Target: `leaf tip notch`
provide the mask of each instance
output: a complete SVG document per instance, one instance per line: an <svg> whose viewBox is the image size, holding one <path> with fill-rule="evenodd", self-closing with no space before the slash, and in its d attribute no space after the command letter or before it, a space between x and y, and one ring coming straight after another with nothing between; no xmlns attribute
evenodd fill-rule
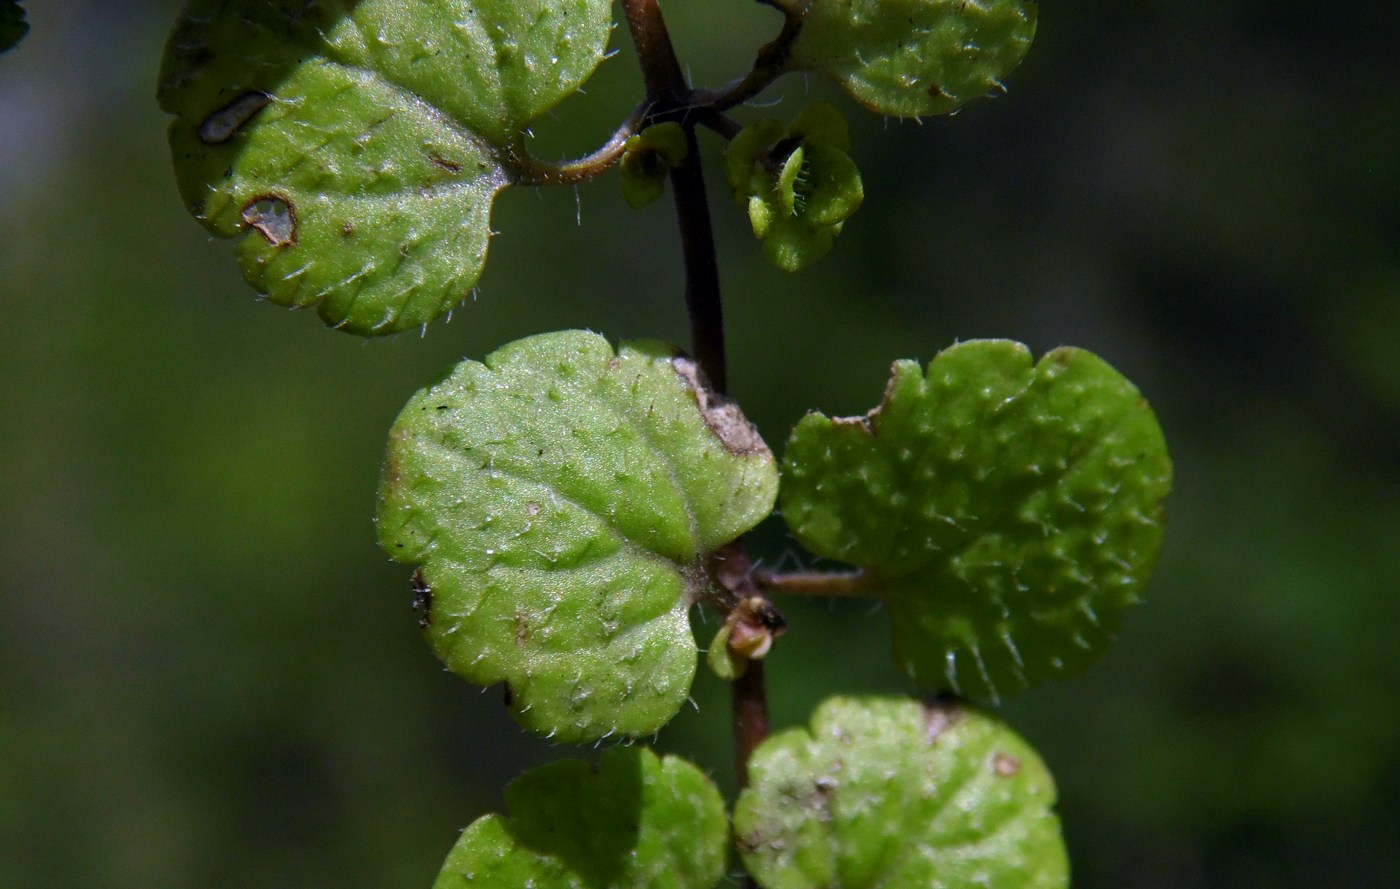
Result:
<svg viewBox="0 0 1400 889"><path fill-rule="evenodd" d="M781 512L794 534L812 553L862 567L864 588L884 599L891 609L896 663L918 684L994 701L1008 693L1087 669L1107 651L1125 608L1136 602L1161 548L1162 503L1171 485L1171 467L1159 425L1137 389L1102 360L1079 349L1058 349L1035 363L1024 345L1007 341L967 341L943 351L923 370L914 362L896 362L881 405L866 416L836 422L819 414L807 415L794 430L784 456Z"/></svg>

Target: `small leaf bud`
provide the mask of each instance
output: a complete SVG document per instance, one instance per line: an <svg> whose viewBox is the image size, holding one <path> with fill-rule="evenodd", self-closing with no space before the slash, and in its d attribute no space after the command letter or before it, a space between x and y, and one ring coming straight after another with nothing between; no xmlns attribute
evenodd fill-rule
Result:
<svg viewBox="0 0 1400 889"><path fill-rule="evenodd" d="M838 110L826 102L812 102L786 128L778 121L768 120L740 132L726 149L725 173L736 201L747 208L754 235L764 242L765 254L777 267L793 272L826 254L846 219L858 209L864 197L859 171L847 155L849 137L845 120Z"/></svg>
<svg viewBox="0 0 1400 889"><path fill-rule="evenodd" d="M671 170L677 168L688 155L687 137L682 127L675 122L665 122L648 127L627 139L619 166L622 176L622 190L624 198L633 209L640 209L656 201L663 192L666 178Z"/></svg>

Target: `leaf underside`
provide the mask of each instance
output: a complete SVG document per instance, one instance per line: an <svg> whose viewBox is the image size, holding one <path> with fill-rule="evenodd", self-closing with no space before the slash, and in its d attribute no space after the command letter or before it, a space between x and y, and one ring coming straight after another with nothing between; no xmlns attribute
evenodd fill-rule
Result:
<svg viewBox="0 0 1400 889"><path fill-rule="evenodd" d="M604 752L598 772L579 760L558 761L532 771L511 783L505 793L510 816L488 815L472 823L450 851L433 889L461 889L465 887L533 887L537 889L709 889L721 880L725 867L728 827L723 801L715 785L695 766L671 755L661 759L643 748L615 748Z"/></svg>
<svg viewBox="0 0 1400 889"><path fill-rule="evenodd" d="M812 0L803 14L801 30L791 49L790 63L794 68L822 73L839 83L857 100L877 113L906 117L949 113L976 98L1004 91L1001 79L1022 62L1035 33L1037 6L1025 0Z"/></svg>
<svg viewBox="0 0 1400 889"><path fill-rule="evenodd" d="M797 424L784 457L782 514L798 539L814 553L862 567L867 590L888 602L897 664L922 685L990 699L1087 668L1106 652L1125 608L1136 601L1161 547L1163 502L1172 474L1159 425L1135 387L1095 355L1077 349L1057 348L1035 365L1026 347L1007 341L971 341L954 346L934 358L925 374L916 362L897 362L882 405L867 417L836 420L812 413Z"/></svg>
<svg viewBox="0 0 1400 889"><path fill-rule="evenodd" d="M248 282L278 304L315 309L328 324L361 335L392 333L420 326L444 314L468 295L481 274L490 234L489 217L492 200L514 177L511 158L523 127L576 89L601 61L611 22L607 0L426 0L412 4L379 0L194 0L187 7L168 44L159 87L160 107L175 116L168 133L181 194L192 213L217 236L240 236L238 260Z"/></svg>
<svg viewBox="0 0 1400 889"><path fill-rule="evenodd" d="M686 612L711 586L702 559L770 514L776 493L776 467L771 453L732 404L714 399L697 381L693 364L658 343L624 344L616 354L600 335L572 331L535 336L503 347L481 362L467 361L412 398L393 427L381 485L378 528L381 545L394 559L417 566L431 606L424 618L429 640L451 670L478 684L507 683L512 714L529 730L567 741L652 734L673 716L688 695L698 655Z"/></svg>
<svg viewBox="0 0 1400 889"><path fill-rule="evenodd" d="M875 697L835 698L821 704L810 725L774 735L756 749L749 766L750 786L739 795L733 816L736 842L747 868L764 889L978 889L989 886L1022 889L1059 889L1068 885L1068 863L1054 807L1055 785L1036 752L998 720L965 706Z"/></svg>

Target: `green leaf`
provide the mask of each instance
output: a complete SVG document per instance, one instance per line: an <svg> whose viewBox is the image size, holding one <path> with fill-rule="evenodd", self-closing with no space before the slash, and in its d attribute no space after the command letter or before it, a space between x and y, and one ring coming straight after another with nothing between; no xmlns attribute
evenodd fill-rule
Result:
<svg viewBox="0 0 1400 889"><path fill-rule="evenodd" d="M4 52L14 48L27 33L29 29L24 8L15 0L0 0L0 52Z"/></svg>
<svg viewBox="0 0 1400 889"><path fill-rule="evenodd" d="M393 427L381 485L378 528L381 545L396 560L421 566L421 582L431 593L426 633L451 670L478 684L507 683L511 710L526 729L562 740L586 741L614 734L637 736L653 733L670 719L687 697L698 657L687 616L688 607L713 589L704 558L769 515L777 491L776 465L769 450L734 405L706 391L691 361L656 343L624 344L616 354L601 336L572 330L536 336L504 346L481 362L467 361L412 398Z"/></svg>
<svg viewBox="0 0 1400 889"><path fill-rule="evenodd" d="M858 169L846 154L850 142L844 116L827 102L811 102L785 129L779 121L767 120L740 131L725 150L725 173L735 200L748 210L753 233L763 241L766 257L784 271L796 271L826 254L845 222L863 203L863 187Z"/></svg>
<svg viewBox="0 0 1400 889"><path fill-rule="evenodd" d="M633 209L641 209L658 199L664 191L664 184L672 169L678 168L689 153L688 139L683 128L675 122L664 122L650 126L627 139L619 164L624 198Z"/></svg>
<svg viewBox="0 0 1400 889"><path fill-rule="evenodd" d="M425 0L410 5L392 0L193 0L169 40L159 86L160 107L176 116L168 132L180 189L190 211L219 237L239 237L238 259L248 283L282 305L317 309L326 322L357 335L386 334L420 326L444 314L469 294L481 274L490 234L489 215L493 199L515 177L523 127L572 92L589 76L602 57L611 24L607 0Z"/></svg>
<svg viewBox="0 0 1400 889"><path fill-rule="evenodd" d="M764 889L959 889L1057 889L1068 886L1067 858L1053 806L1056 794L1051 776L1033 749L992 716L954 704L923 705L903 698L837 698L826 700L813 715L811 729L793 729L772 736L756 749L749 766L750 786L739 795L734 814L735 839L746 866Z"/></svg>
<svg viewBox="0 0 1400 889"><path fill-rule="evenodd" d="M709 889L722 879L726 861L728 825L723 802L714 784L692 764L670 755L661 760L643 748L615 748L604 752L599 773L577 760L558 761L535 770L512 782L504 792L511 816L488 815L472 823L450 851L433 889L459 889L463 887L532 887L536 889Z"/></svg>
<svg viewBox="0 0 1400 889"><path fill-rule="evenodd" d="M1037 5L1026 0L812 0L803 14L801 31L791 47L790 67L823 73L841 84L856 100L878 113L908 117L952 112L970 100L1004 89L1001 80L1022 61L1035 34Z"/></svg>
<svg viewBox="0 0 1400 889"><path fill-rule="evenodd" d="M924 374L916 362L896 362L882 405L866 417L837 419L809 413L794 429L784 459L782 513L797 538L814 553L863 567L865 588L888 601L894 632L895 661L913 678L927 685L987 699L1087 668L1105 653L1125 607L1135 602L1161 548L1163 500L1170 487L1171 469L1160 427L1136 388L1101 359L1080 349L1056 348L1034 366L1028 349L1017 343L996 340L963 342L937 355Z"/></svg>

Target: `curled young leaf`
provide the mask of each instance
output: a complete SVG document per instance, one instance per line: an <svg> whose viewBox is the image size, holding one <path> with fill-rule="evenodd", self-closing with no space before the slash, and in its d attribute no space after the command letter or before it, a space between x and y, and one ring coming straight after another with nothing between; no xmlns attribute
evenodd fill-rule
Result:
<svg viewBox="0 0 1400 889"><path fill-rule="evenodd" d="M664 191L664 184L671 170L679 167L688 154L689 148L685 130L678 124L671 121L650 126L627 139L619 164L624 198L633 209L641 209L658 199Z"/></svg>
<svg viewBox="0 0 1400 889"><path fill-rule="evenodd" d="M467 361L411 399L392 429L381 485L377 528L381 546L398 561L420 566L420 584L431 591L426 634L449 668L476 684L506 683L511 713L529 730L568 742L651 734L667 722L687 698L698 659L689 624L688 607L714 590L704 559L770 514L778 478L772 454L734 405L705 390L693 362L656 343L624 344L616 353L600 335L572 331L535 336L503 347L481 362Z"/></svg>
<svg viewBox="0 0 1400 889"><path fill-rule="evenodd" d="M578 760L557 761L525 774L506 787L505 796L510 815L487 815L470 825L450 851L433 889L532 887L536 889L614 889L619 886L655 889L710 889L723 878L729 829L723 802L715 785L693 764L670 755L662 759L644 748L616 748L603 752L599 771Z"/></svg>
<svg viewBox="0 0 1400 889"><path fill-rule="evenodd" d="M810 0L801 12L802 27L791 49L789 66L825 74L842 85L859 102L878 113L908 117L952 112L970 100L1003 89L1001 80L1022 61L1035 34L1037 5L1029 0Z"/></svg>
<svg viewBox="0 0 1400 889"><path fill-rule="evenodd" d="M241 238L236 252L248 283L282 305L317 309L322 318L339 329L363 335L392 333L421 326L447 312L471 292L482 271L490 235L489 212L495 196L513 180L521 128L579 87L602 59L611 20L607 0L427 0L410 4L385 0L192 0L171 36L160 79L160 106L175 116L168 132L180 190L191 212L217 236Z"/></svg>
<svg viewBox="0 0 1400 889"><path fill-rule="evenodd" d="M1061 889L1069 884L1067 857L1053 808L1056 788L1036 751L993 717L960 705L871 697L827 699L815 712L810 727L774 734L756 749L749 764L750 784L735 803L734 833L746 867L764 889L876 889L882 887Z"/></svg>
<svg viewBox="0 0 1400 889"><path fill-rule="evenodd" d="M1035 365L1026 347L1009 341L969 341L939 353L924 373L916 362L897 361L882 404L866 417L835 419L810 413L794 429L785 454L781 512L796 536L811 552L864 568L863 588L888 602L894 634L894 658L909 675L924 685L989 699L1089 667L1106 652L1125 608L1136 601L1161 547L1163 500L1171 485L1171 466L1156 417L1133 385L1091 352L1056 348Z"/></svg>
<svg viewBox="0 0 1400 889"><path fill-rule="evenodd" d="M786 127L772 119L742 130L725 149L725 174L736 202L747 209L754 234L762 240L768 259L784 271L795 271L823 256L846 221L859 207L864 197L859 171L848 156L849 138L845 117L827 102L812 102Z"/></svg>

